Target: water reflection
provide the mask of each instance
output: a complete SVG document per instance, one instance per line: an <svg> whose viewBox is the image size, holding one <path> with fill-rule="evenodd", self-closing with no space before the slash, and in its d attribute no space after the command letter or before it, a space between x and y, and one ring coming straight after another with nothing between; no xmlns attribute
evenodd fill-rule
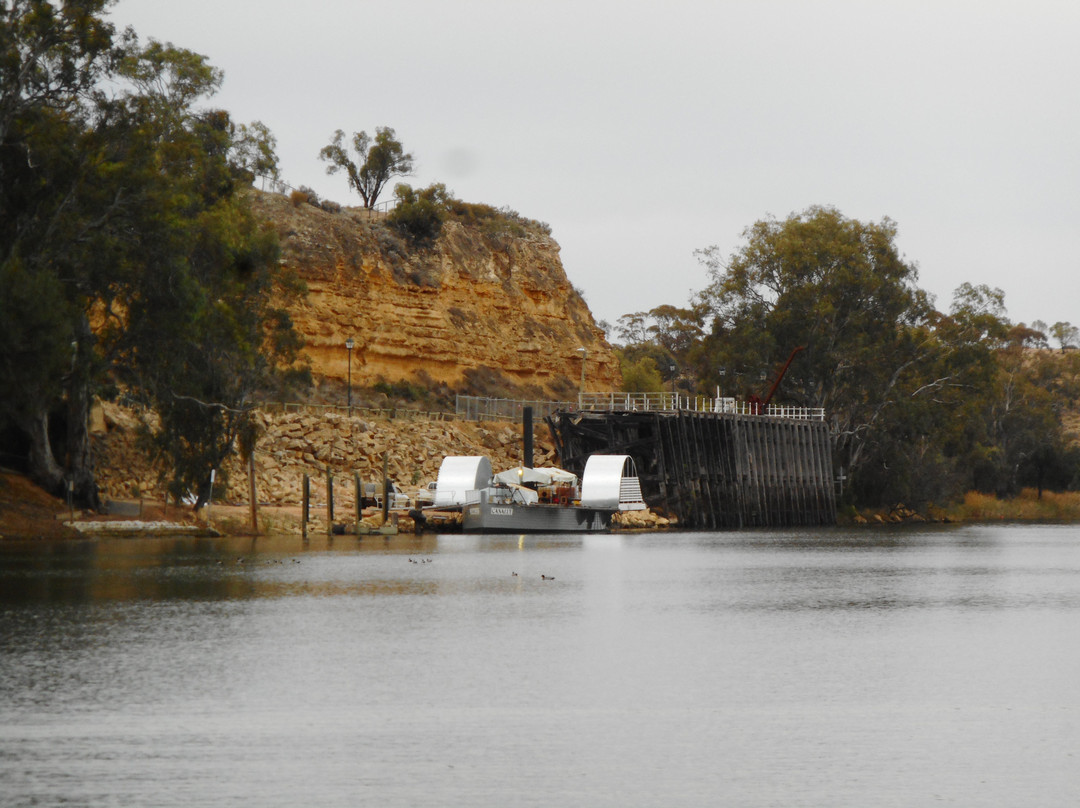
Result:
<svg viewBox="0 0 1080 808"><path fill-rule="evenodd" d="M1071 641L1080 607L1080 545L1072 528L963 528L925 530L636 534L585 536L424 536L141 540L0 544L0 791L7 804L179 805L730 805L1027 804L1067 804L1080 787L1074 753L1080 746L1080 650Z"/></svg>

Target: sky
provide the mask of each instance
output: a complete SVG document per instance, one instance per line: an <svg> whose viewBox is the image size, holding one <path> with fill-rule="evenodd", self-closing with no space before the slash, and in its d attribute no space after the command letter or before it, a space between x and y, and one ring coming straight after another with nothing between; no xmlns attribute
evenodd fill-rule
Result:
<svg viewBox="0 0 1080 808"><path fill-rule="evenodd" d="M964 281L1003 289L1010 320L1080 323L1080 2L971 0L737 0L688 1L520 0L259 0L118 0L109 15L118 26L201 53L226 74L222 89L207 105L227 109L236 122L263 121L276 137L282 180L347 205L361 204L342 175L328 176L317 154L339 128L349 134L389 125L415 159L414 188L442 181L459 199L510 208L551 225L569 281L582 292L596 318L615 324L620 316L666 304L683 306L710 281L694 251L715 245L726 257L745 243L743 231L761 219L785 217L822 204L863 222L895 221L898 247L943 311Z"/></svg>

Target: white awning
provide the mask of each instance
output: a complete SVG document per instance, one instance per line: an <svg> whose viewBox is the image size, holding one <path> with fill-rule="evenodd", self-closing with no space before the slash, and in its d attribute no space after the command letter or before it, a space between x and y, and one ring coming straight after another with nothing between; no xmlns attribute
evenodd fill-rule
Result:
<svg viewBox="0 0 1080 808"><path fill-rule="evenodd" d="M575 485L577 481L576 475L557 468L537 468L517 467L499 473L494 476L494 480L498 483L508 485L521 485L527 483L535 483L543 486L558 484Z"/></svg>

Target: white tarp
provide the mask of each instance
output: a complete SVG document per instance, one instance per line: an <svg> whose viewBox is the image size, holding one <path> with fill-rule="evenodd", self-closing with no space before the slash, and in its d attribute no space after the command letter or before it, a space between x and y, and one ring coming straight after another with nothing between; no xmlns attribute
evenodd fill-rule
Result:
<svg viewBox="0 0 1080 808"><path fill-rule="evenodd" d="M527 483L534 483L545 486L558 484L575 485L577 480L576 475L560 469L550 467L542 468L535 468L517 467L499 473L494 476L494 480L498 483L508 485L523 485Z"/></svg>
<svg viewBox="0 0 1080 808"><path fill-rule="evenodd" d="M485 488L491 483L492 469L489 458L482 456L449 456L443 459L437 478L434 502L435 506L467 505L469 492Z"/></svg>
<svg viewBox="0 0 1080 808"><path fill-rule="evenodd" d="M628 455L592 455L587 460L582 479L581 498L581 506L617 510L637 510L646 508L641 495L637 473L632 458Z"/></svg>

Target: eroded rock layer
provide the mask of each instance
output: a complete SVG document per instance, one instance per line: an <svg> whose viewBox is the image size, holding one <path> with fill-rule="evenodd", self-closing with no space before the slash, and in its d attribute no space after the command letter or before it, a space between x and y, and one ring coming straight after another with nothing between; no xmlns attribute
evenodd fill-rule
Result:
<svg viewBox="0 0 1080 808"><path fill-rule="evenodd" d="M307 283L307 300L291 309L295 324L305 340L315 378L344 383L351 367L345 339L352 337L351 372L353 384L361 388L382 381L432 381L459 391L487 395L510 394L561 399L577 395L584 347L586 389L616 390L620 381L618 363L585 303L568 280L560 260L558 243L538 230L521 228L509 233L447 220L436 243L422 249L401 240L380 215L352 209L333 214L305 203L294 205L286 197L260 193L254 197L255 212L278 228L283 248L282 261Z"/></svg>

